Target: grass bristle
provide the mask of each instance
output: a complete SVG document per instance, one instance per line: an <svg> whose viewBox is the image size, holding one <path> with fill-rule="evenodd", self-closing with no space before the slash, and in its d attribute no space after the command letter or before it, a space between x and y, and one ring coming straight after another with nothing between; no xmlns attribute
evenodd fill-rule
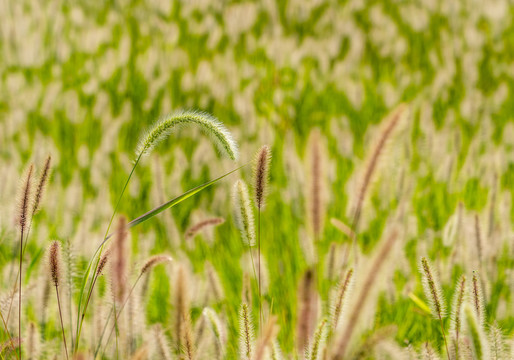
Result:
<svg viewBox="0 0 514 360"><path fill-rule="evenodd" d="M481 282L480 276L479 276L478 272L474 271L473 273L472 282L471 286L472 286L471 292L472 296L473 305L480 325L483 326L485 322L485 314L484 297Z"/></svg>
<svg viewBox="0 0 514 360"><path fill-rule="evenodd" d="M175 129L181 126L194 124L200 127L206 134L212 138L219 150L233 160L238 159L238 151L237 144L231 134L223 124L211 115L203 112L195 111L182 111L175 113L169 114L162 117L154 124L140 140L136 152L136 157L138 158L149 153L157 144L165 139Z"/></svg>
<svg viewBox="0 0 514 360"><path fill-rule="evenodd" d="M222 323L217 313L213 309L209 308L205 308L203 311L203 315L205 318L213 334L214 334L215 342L214 341L215 347L216 355L218 359L223 359L225 352L225 346L226 338L225 331L223 327Z"/></svg>
<svg viewBox="0 0 514 360"><path fill-rule="evenodd" d="M350 292L353 281L353 269L349 269L338 286L337 291L335 295L334 303L332 311L332 328L334 331L336 330L349 292Z"/></svg>
<svg viewBox="0 0 514 360"><path fill-rule="evenodd" d="M233 191L234 213L236 224L240 231L244 244L248 246L254 246L256 241L256 236L253 212L250 201L247 185L243 180L238 180L233 187Z"/></svg>
<svg viewBox="0 0 514 360"><path fill-rule="evenodd" d="M488 343L482 327L479 322L476 313L475 309L470 304L464 304L464 315L466 324L467 334L471 344L471 348L473 352L474 357L473 358L477 360L489 360L490 358L489 354Z"/></svg>
<svg viewBox="0 0 514 360"><path fill-rule="evenodd" d="M173 261L172 257L167 255L155 255L147 259L147 260L143 265L141 268L140 274L141 276L148 272L156 266L160 264L161 264Z"/></svg>
<svg viewBox="0 0 514 360"><path fill-rule="evenodd" d="M175 277L175 337L177 340L177 349L180 350L183 345L183 333L185 324L189 315L189 304L188 289L186 285L188 282L186 273L183 266L179 266L176 272Z"/></svg>
<svg viewBox="0 0 514 360"><path fill-rule="evenodd" d="M451 322L451 326L450 330L454 337L455 344L458 348L459 342L459 335L461 331L462 325L462 321L461 314L466 294L466 278L463 274L459 280L456 287L452 302Z"/></svg>
<svg viewBox="0 0 514 360"><path fill-rule="evenodd" d="M305 359L308 360L321 360L323 357L323 353L328 333L328 320L323 318L314 334L313 338L310 345L307 349Z"/></svg>
<svg viewBox="0 0 514 360"><path fill-rule="evenodd" d="M209 218L201 221L197 223L192 226L186 231L185 236L186 240L192 239L195 236L201 231L207 227L212 226L217 226L223 224L225 221L225 219L220 217L216 217L212 218Z"/></svg>
<svg viewBox="0 0 514 360"><path fill-rule="evenodd" d="M41 202L48 180L50 174L51 156L48 156L46 160L43 168L40 174L39 179L34 198L32 209L32 216L40 209Z"/></svg>
<svg viewBox="0 0 514 360"><path fill-rule="evenodd" d="M269 170L271 159L271 149L267 145L263 145L260 149L257 154L254 161L254 181L255 203L258 209L262 209L265 204L265 199L267 194L269 178Z"/></svg>
<svg viewBox="0 0 514 360"><path fill-rule="evenodd" d="M240 359L247 360L252 360L253 351L254 333L254 329L252 315L251 311L247 303L243 302L241 305L239 313L240 323L239 333L240 343L239 347L240 353Z"/></svg>
<svg viewBox="0 0 514 360"><path fill-rule="evenodd" d="M126 221L125 217L120 217L116 231L116 235L112 247L111 274L114 299L117 303L122 303L125 297L126 292L127 268L127 238L128 234L126 230Z"/></svg>
<svg viewBox="0 0 514 360"><path fill-rule="evenodd" d="M427 259L423 257L420 264L420 271L422 275L422 281L424 292L426 297L429 301L431 312L433 317L439 320L445 318L446 314L446 306L441 287L440 283L435 273Z"/></svg>
<svg viewBox="0 0 514 360"><path fill-rule="evenodd" d="M98 264L96 275L97 277L101 275L111 256L110 257L112 250L110 248L103 252L101 259Z"/></svg>
<svg viewBox="0 0 514 360"><path fill-rule="evenodd" d="M31 199L32 182L33 172L34 167L32 163L28 169L24 178L21 188L21 192L19 196L19 206L18 213L17 222L21 230L21 233L24 234L27 224L28 214L28 210Z"/></svg>
<svg viewBox="0 0 514 360"><path fill-rule="evenodd" d="M355 203L354 211L352 219L352 227L353 231L357 230L361 214L362 206L379 160L381 155L388 140L389 140L398 124L408 111L408 106L405 104L401 104L393 110L385 121L384 127L378 137L378 140L373 150L362 179L360 187L357 194L357 199Z"/></svg>
<svg viewBox="0 0 514 360"><path fill-rule="evenodd" d="M173 358L170 350L169 343L160 325L158 324L154 326L155 340L155 353L157 354L157 358L164 360L172 360Z"/></svg>
<svg viewBox="0 0 514 360"><path fill-rule="evenodd" d="M502 360L508 358L507 351L507 347L505 342L505 338L500 327L496 324L494 324L489 327L489 338L490 356L491 360Z"/></svg>
<svg viewBox="0 0 514 360"><path fill-rule="evenodd" d="M312 269L308 269L301 280L298 296L299 301L298 308L298 315L296 337L296 345L298 353L303 353L313 334L316 321L317 311L316 307L317 297L315 286L315 274Z"/></svg>
<svg viewBox="0 0 514 360"><path fill-rule="evenodd" d="M360 317L363 309L370 293L374 285L376 279L398 236L397 230L393 230L387 237L380 246L376 255L367 273L363 278L364 280L356 298L355 307L351 310L347 324L340 336L337 337L335 341L334 353L332 357L333 360L340 360L345 358L347 350Z"/></svg>
<svg viewBox="0 0 514 360"><path fill-rule="evenodd" d="M60 244L58 241L53 241L49 248L49 266L50 274L52 282L55 287L59 286L60 281L61 277L61 264L60 251L61 253Z"/></svg>

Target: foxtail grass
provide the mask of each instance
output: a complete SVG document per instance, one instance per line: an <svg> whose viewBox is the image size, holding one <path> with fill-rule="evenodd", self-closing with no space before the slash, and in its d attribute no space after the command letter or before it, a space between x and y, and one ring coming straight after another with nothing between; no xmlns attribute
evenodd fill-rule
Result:
<svg viewBox="0 0 514 360"><path fill-rule="evenodd" d="M471 287L472 287L471 291L472 297L473 307L476 313L477 318L480 325L483 326L485 322L485 314L484 297L479 274L477 271L473 271L473 274Z"/></svg>
<svg viewBox="0 0 514 360"><path fill-rule="evenodd" d="M420 270L422 274L422 280L425 296L428 298L432 316L439 320L448 358L450 360L450 354L446 338L443 320L446 316L446 306L440 283L427 259L424 256L421 260Z"/></svg>
<svg viewBox="0 0 514 360"><path fill-rule="evenodd" d="M363 284L357 296L356 307L351 313L348 322L341 335L336 343L334 354L332 357L333 360L340 360L344 359L348 347L354 331L360 318L364 305L373 287L377 277L398 236L397 230L393 230L388 236L381 246L367 274L365 275Z"/></svg>
<svg viewBox="0 0 514 360"><path fill-rule="evenodd" d="M68 359L68 351L63 321L61 303L60 301L59 288L62 274L61 273L62 264L61 263L61 254L60 243L57 241L53 241L49 249L49 267L51 280L55 288L58 305L59 314L61 326L63 340L65 351L66 359Z"/></svg>
<svg viewBox="0 0 514 360"><path fill-rule="evenodd" d="M201 221L193 225L188 229L186 231L184 236L186 240L191 239L194 237L201 231L207 227L211 226L215 226L223 224L225 221L225 219L220 217L216 217L212 218L209 218Z"/></svg>
<svg viewBox="0 0 514 360"><path fill-rule="evenodd" d="M163 116L142 136L138 145L136 152L137 158L149 153L156 145L165 139L178 127L186 125L196 125L206 133L213 141L221 152L225 154L233 160L238 159L238 151L237 144L228 130L221 122L211 115L203 112L195 111L182 111Z"/></svg>
<svg viewBox="0 0 514 360"><path fill-rule="evenodd" d="M254 220L254 217L250 201L247 184L242 180L237 180L233 187L234 214L237 226L241 234L244 244L250 247L255 245L256 239Z"/></svg>
<svg viewBox="0 0 514 360"><path fill-rule="evenodd" d="M246 302L242 302L239 312L240 325L239 328L239 335L240 343L239 345L240 359L245 360L252 360L253 352L254 332L254 328L252 319L251 310Z"/></svg>
<svg viewBox="0 0 514 360"><path fill-rule="evenodd" d="M458 360L459 356L459 336L461 332L462 326L462 319L461 315L466 293L466 278L463 274L459 279L455 293L453 296L451 314L451 325L450 330L454 338L454 343L455 355Z"/></svg>
<svg viewBox="0 0 514 360"><path fill-rule="evenodd" d="M312 340L309 346L306 351L305 358L307 360L321 360L323 357L323 353L325 345L326 340L328 335L328 319L322 319L317 328L315 332Z"/></svg>
<svg viewBox="0 0 514 360"><path fill-rule="evenodd" d="M126 297L121 305L118 310L116 317L119 318L126 305L134 291L137 285L140 280L144 275L149 273L152 269L160 264L162 264L173 261L171 257L167 255L160 254L152 256L146 260L141 269L136 279L130 289ZM106 322L104 326L97 345L94 356L96 357L100 349L104 335L108 325L110 317L112 316L112 308L109 314ZM110 257L111 249L108 249L104 254L101 260L98 268L98 272L97 276L99 276L106 265ZM108 338L106 343L105 348L107 348L112 335L115 329L115 324L113 324Z"/></svg>
<svg viewBox="0 0 514 360"><path fill-rule="evenodd" d="M234 160L238 159L238 152L237 145L232 136L222 123L210 115L205 113L190 111L185 111L168 115L158 120L140 139L136 152L134 164L126 180L115 206L102 241L90 261L82 279L80 291L77 315L76 338L74 353L78 351L81 332L88 302L96 282L97 270L106 241L110 238L109 231L124 194L137 166L141 160L143 156L149 154L156 145L170 135L172 131L181 125L196 125L206 132L214 141L220 150L230 158ZM160 206L134 220L128 224L129 227L134 226L177 204L231 173L229 172L221 177L199 186Z"/></svg>
<svg viewBox="0 0 514 360"><path fill-rule="evenodd" d="M467 330L467 334L470 341L473 354L473 358L477 360L490 360L488 345L486 337L477 317L475 309L470 304L464 304L464 316Z"/></svg>
<svg viewBox="0 0 514 360"><path fill-rule="evenodd" d="M315 287L316 283L314 270L308 269L301 280L299 290L297 329L296 332L296 341L297 353L302 354L305 350L314 331L316 320L317 311L316 306L317 295Z"/></svg>
<svg viewBox="0 0 514 360"><path fill-rule="evenodd" d="M20 230L19 264L18 274L19 272L18 307L18 338L21 339L22 324L21 320L22 308L22 266L23 260L24 238L27 225L28 212L31 199L33 171L34 167L31 163L24 179L21 192L19 199L18 220L17 220ZM21 341L18 348L20 359L22 358L22 346Z"/></svg>
<svg viewBox="0 0 514 360"><path fill-rule="evenodd" d="M357 252L356 233L357 233L363 205L365 199L374 174L381 156L388 141L392 136L395 129L408 111L408 106L405 104L400 104L390 114L385 121L385 125L378 137L378 140L373 150L361 181L359 190L358 191L351 223L351 227L354 233L352 241L352 245L354 249L354 261L357 261Z"/></svg>
<svg viewBox="0 0 514 360"><path fill-rule="evenodd" d="M258 258L258 285L259 307L259 329L261 329L263 324L262 303L261 265L261 211L265 204L266 197L268 190L269 174L269 170L271 159L271 149L265 144L258 152L254 161L254 169L253 171L254 183L255 203L257 208L257 236Z"/></svg>
<svg viewBox="0 0 514 360"><path fill-rule="evenodd" d="M212 308L207 307L203 311L203 315L207 321L215 339L214 343L216 355L217 359L222 359L224 356L226 351L225 347L226 337L225 331L218 315Z"/></svg>
<svg viewBox="0 0 514 360"><path fill-rule="evenodd" d="M332 313L332 331L336 331L341 315L343 308L349 293L351 289L350 290L353 280L353 269L349 269L346 273L338 287L336 294L333 308Z"/></svg>

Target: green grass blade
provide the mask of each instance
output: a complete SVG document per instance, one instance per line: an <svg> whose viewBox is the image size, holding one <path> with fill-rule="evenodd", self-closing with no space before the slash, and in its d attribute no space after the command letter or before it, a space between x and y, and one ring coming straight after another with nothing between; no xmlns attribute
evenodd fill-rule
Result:
<svg viewBox="0 0 514 360"><path fill-rule="evenodd" d="M209 181L187 191L181 195L153 209L131 221L127 224L127 228L131 228L144 222L164 211L180 203L196 194L219 181L242 168L248 164L245 164L224 174L219 177ZM99 246L103 246L107 240L111 238L115 233L110 233L112 234L107 235L104 241Z"/></svg>

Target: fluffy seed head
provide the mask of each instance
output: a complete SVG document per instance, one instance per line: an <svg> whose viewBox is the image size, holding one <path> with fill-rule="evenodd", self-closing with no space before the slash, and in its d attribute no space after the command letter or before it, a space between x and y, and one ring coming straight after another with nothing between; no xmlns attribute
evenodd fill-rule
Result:
<svg viewBox="0 0 514 360"><path fill-rule="evenodd" d="M269 179L269 170L271 159L271 149L267 145L263 145L260 149L255 158L254 163L254 180L255 202L256 206L260 209L264 207L265 203L265 198L267 194L268 185Z"/></svg>
<svg viewBox="0 0 514 360"><path fill-rule="evenodd" d="M422 276L422 282L425 295L429 301L431 309L432 315L437 319L441 319L445 317L446 313L446 308L445 303L440 284L436 276L436 275L428 261L424 256L421 260L420 269Z"/></svg>
<svg viewBox="0 0 514 360"><path fill-rule="evenodd" d="M483 291L482 289L480 277L477 271L473 271L472 284L472 298L475 311L480 325L483 326L485 321L485 311Z"/></svg>
<svg viewBox="0 0 514 360"><path fill-rule="evenodd" d="M156 255L149 258L142 267L141 270L140 275L142 275L149 271L154 267L160 264L173 261L172 257L171 257L167 255Z"/></svg>
<svg viewBox="0 0 514 360"><path fill-rule="evenodd" d="M21 192L19 196L19 208L18 213L17 222L23 234L25 229L27 221L28 208L30 203L32 184L33 168L34 168L32 163L27 171L24 181L21 188Z"/></svg>
<svg viewBox="0 0 514 360"><path fill-rule="evenodd" d="M109 249L106 250L102 256L98 264L96 275L97 277L101 275L107 264L110 257L111 251L110 247Z"/></svg>
<svg viewBox="0 0 514 360"><path fill-rule="evenodd" d="M243 180L239 180L234 184L233 191L234 213L236 224L240 231L244 243L249 246L255 246L255 231L254 218L249 196L247 185Z"/></svg>
<svg viewBox="0 0 514 360"><path fill-rule="evenodd" d="M296 337L297 343L297 349L299 353L303 352L307 345L309 340L313 333L316 322L317 311L316 306L317 295L315 289L315 274L312 269L308 269L300 283L299 293L298 316Z"/></svg>
<svg viewBox="0 0 514 360"><path fill-rule="evenodd" d="M321 360L323 355L323 351L328 334L328 323L327 319L323 319L319 324L312 341L306 352L306 357L305 355L306 360Z"/></svg>
<svg viewBox="0 0 514 360"><path fill-rule="evenodd" d="M192 226L186 231L185 236L186 239L190 239L192 238L199 232L203 229L209 226L216 226L224 223L225 221L226 220L220 217L216 217L214 218L209 218L201 221L197 223Z"/></svg>
<svg viewBox="0 0 514 360"><path fill-rule="evenodd" d="M336 294L334 306L332 310L332 327L334 331L336 329L341 316L342 311L344 307L345 302L348 297L348 293L350 292L353 281L353 269L349 269L339 285Z"/></svg>
<svg viewBox="0 0 514 360"><path fill-rule="evenodd" d="M458 283L452 302L451 325L450 331L455 335L457 342L462 325L461 313L465 298L466 294L466 278L463 274L458 282Z"/></svg>
<svg viewBox="0 0 514 360"><path fill-rule="evenodd" d="M203 311L203 315L210 327L213 333L216 340L215 345L216 343L216 350L220 358L223 358L225 351L226 334L221 321L219 317L215 311L211 308L206 307Z"/></svg>
<svg viewBox="0 0 514 360"><path fill-rule="evenodd" d="M467 334L470 340L472 349L474 356L473 358L479 360L486 360L490 359L489 354L489 350L487 340L482 327L479 322L476 316L476 313L472 306L468 304L464 304L464 314L466 325L467 330Z"/></svg>
<svg viewBox="0 0 514 360"><path fill-rule="evenodd" d="M46 160L42 171L41 171L36 191L33 203L32 210L32 215L34 215L40 208L41 201L43 196L50 173L51 156L48 156Z"/></svg>
<svg viewBox="0 0 514 360"><path fill-rule="evenodd" d="M372 181L373 176L385 147L394 132L395 129L401 120L405 118L408 112L408 106L405 104L401 104L394 109L384 122L384 127L379 135L378 140L372 152L365 170L359 190L354 205L352 224L353 231L355 231L358 227L362 208L369 186Z"/></svg>
<svg viewBox="0 0 514 360"><path fill-rule="evenodd" d="M60 243L57 241L53 241L49 248L49 263L50 273L53 284L57 287L59 284L61 272L60 255Z"/></svg>
<svg viewBox="0 0 514 360"><path fill-rule="evenodd" d="M127 240L126 221L125 217L121 217L117 225L116 236L112 245L113 257L111 264L112 288L113 286L114 297L115 301L122 302L126 291L127 267L127 259L126 244Z"/></svg>
<svg viewBox="0 0 514 360"><path fill-rule="evenodd" d="M246 360L251 360L253 353L254 329L251 311L247 303L243 302L241 305L239 313L240 323L239 333L240 335L240 358Z"/></svg>
<svg viewBox="0 0 514 360"><path fill-rule="evenodd" d="M233 160L238 159L238 150L237 145L231 134L223 124L214 117L206 113L195 111L184 111L166 115L159 119L141 139L137 148L136 153L137 158L149 153L158 143L166 138L176 127L194 124L198 126L208 135L213 139L219 150Z"/></svg>

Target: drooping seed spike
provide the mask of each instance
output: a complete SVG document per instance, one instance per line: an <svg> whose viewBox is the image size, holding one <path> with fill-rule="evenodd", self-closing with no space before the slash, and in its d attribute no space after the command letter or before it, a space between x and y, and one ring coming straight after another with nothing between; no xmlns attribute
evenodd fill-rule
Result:
<svg viewBox="0 0 514 360"><path fill-rule="evenodd" d="M193 111L183 111L162 116L141 139L136 151L136 157L138 158L149 153L156 145L167 137L175 129L181 126L194 124L200 127L207 135L211 137L220 151L225 154L233 160L238 159L238 150L237 145L231 134L224 125L213 116L203 112Z"/></svg>

